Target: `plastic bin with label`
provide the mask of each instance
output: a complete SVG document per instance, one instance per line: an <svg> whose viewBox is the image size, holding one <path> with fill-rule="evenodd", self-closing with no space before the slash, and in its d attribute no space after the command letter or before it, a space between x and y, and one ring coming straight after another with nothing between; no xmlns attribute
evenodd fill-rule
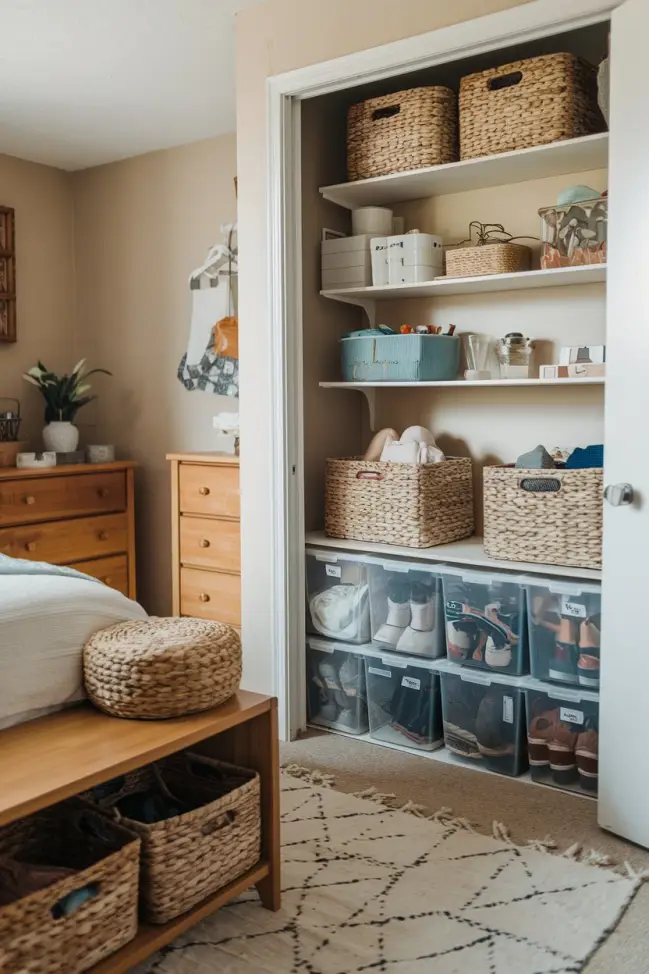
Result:
<svg viewBox="0 0 649 974"><path fill-rule="evenodd" d="M524 687L526 678L479 672L448 661L438 661L435 665L440 673L444 737L446 748L468 762L482 762L489 770L510 776L518 776L527 770L527 760Z"/></svg>
<svg viewBox="0 0 649 974"><path fill-rule="evenodd" d="M562 581L529 577L527 585L528 621L531 673L536 679L580 686L586 689L597 690L599 686L601 613L601 586L578 581Z"/></svg>
<svg viewBox="0 0 649 974"><path fill-rule="evenodd" d="M529 672L526 614L526 598L523 576L466 570L444 567L443 577L447 655L452 662L509 675L519 676Z"/></svg>
<svg viewBox="0 0 649 974"><path fill-rule="evenodd" d="M314 637L307 637L306 648L307 690L307 717L310 724L318 725L356 735L366 733L368 729L367 700L363 652L345 645Z"/></svg>
<svg viewBox="0 0 649 974"><path fill-rule="evenodd" d="M306 548L306 569L307 599L306 614L307 632L339 641L360 644L370 642L370 618L368 572L368 559L362 555L351 554L330 549Z"/></svg>
<svg viewBox="0 0 649 974"><path fill-rule="evenodd" d="M597 793L598 773L599 695L592 691L553 686L529 678L526 689L527 734L530 769L533 780L565 790L593 795Z"/></svg>
<svg viewBox="0 0 649 974"><path fill-rule="evenodd" d="M376 559L368 567L369 575L372 642L383 650L392 651L435 658L445 655L444 618L441 577L438 569L426 565Z"/></svg>
<svg viewBox="0 0 649 974"><path fill-rule="evenodd" d="M364 658L365 666L370 737L377 741L412 748L431 751L443 745L442 717L440 691L440 679L433 662L428 660L411 658L392 653L375 655L376 649L371 649Z"/></svg>

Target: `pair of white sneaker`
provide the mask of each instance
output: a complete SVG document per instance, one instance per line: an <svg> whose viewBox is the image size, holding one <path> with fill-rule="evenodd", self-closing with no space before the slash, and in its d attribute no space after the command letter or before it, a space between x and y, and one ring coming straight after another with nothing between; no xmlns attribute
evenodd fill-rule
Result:
<svg viewBox="0 0 649 974"><path fill-rule="evenodd" d="M411 601L398 603L388 598L388 613L386 621L379 628L374 636L374 641L385 645L402 652L431 656L435 656L435 644L434 633L436 621L435 603L434 599L424 602Z"/></svg>

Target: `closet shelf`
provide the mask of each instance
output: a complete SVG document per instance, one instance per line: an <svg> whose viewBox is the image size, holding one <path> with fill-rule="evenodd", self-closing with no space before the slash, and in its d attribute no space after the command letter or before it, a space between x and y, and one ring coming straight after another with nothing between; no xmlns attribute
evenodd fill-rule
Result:
<svg viewBox="0 0 649 974"><path fill-rule="evenodd" d="M306 532L305 540L306 546L326 547L349 551L407 559L411 561L437 562L490 568L496 571L504 570L521 574L533 574L596 581L601 580L602 574L600 570L532 563L497 560L487 557L484 551L482 537L476 536L456 542L422 549L409 547L351 540L328 538L323 531Z"/></svg>
<svg viewBox="0 0 649 974"><path fill-rule="evenodd" d="M406 388L415 389L420 387L466 389L492 387L504 388L521 387L529 387L540 388L552 386L581 386L604 385L605 377L586 377L582 378L570 378L542 380L538 378L518 379L495 379L471 381L462 380L426 381L347 382L343 381L329 382L319 382L320 387L364 391L368 389L395 388Z"/></svg>
<svg viewBox="0 0 649 974"><path fill-rule="evenodd" d="M605 168L608 164L608 132L506 153L352 182L322 187L319 192L326 199L349 209L367 205L387 205L422 198L456 193L554 176Z"/></svg>

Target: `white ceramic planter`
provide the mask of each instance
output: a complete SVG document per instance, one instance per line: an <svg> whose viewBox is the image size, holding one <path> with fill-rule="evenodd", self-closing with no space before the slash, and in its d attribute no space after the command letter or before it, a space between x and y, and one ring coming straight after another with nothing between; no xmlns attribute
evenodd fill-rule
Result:
<svg viewBox="0 0 649 974"><path fill-rule="evenodd" d="M79 431L75 425L68 421L53 421L45 426L43 432L43 440L46 450L58 453L64 453L76 451L79 439Z"/></svg>

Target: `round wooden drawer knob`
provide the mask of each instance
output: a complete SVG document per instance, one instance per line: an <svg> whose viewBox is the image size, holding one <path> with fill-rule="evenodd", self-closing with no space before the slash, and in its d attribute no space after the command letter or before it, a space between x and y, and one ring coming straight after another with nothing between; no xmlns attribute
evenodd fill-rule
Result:
<svg viewBox="0 0 649 974"><path fill-rule="evenodd" d="M199 547L202 548L208 548L210 545L210 541L207 539L203 538L199 540Z"/></svg>
<svg viewBox="0 0 649 974"><path fill-rule="evenodd" d="M112 584L112 577L110 576L106 576L101 579L101 581L105 584L109 586Z"/></svg>
<svg viewBox="0 0 649 974"><path fill-rule="evenodd" d="M206 603L210 601L210 596L206 593L200 593L199 597L199 601Z"/></svg>
<svg viewBox="0 0 649 974"><path fill-rule="evenodd" d="M203 486L201 486L198 491L200 495L205 496L209 495L210 491L209 487Z"/></svg>
<svg viewBox="0 0 649 974"><path fill-rule="evenodd" d="M108 497L109 493L108 489L106 488L98 488L97 493L100 498L104 498Z"/></svg>
<svg viewBox="0 0 649 974"><path fill-rule="evenodd" d="M98 535L99 540L103 541L107 541L109 537L109 535L107 531L100 531Z"/></svg>
<svg viewBox="0 0 649 974"><path fill-rule="evenodd" d="M35 542L29 542L25 544L25 549L30 552L34 552L35 551L37 546Z"/></svg>
<svg viewBox="0 0 649 974"><path fill-rule="evenodd" d="M29 506L35 504L36 500L35 496L29 495L24 498L24 500L25 504Z"/></svg>

